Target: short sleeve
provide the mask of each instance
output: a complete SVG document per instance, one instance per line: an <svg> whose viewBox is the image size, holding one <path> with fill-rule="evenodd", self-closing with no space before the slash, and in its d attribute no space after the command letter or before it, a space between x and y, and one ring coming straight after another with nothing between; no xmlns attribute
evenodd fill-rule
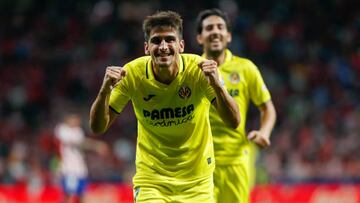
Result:
<svg viewBox="0 0 360 203"><path fill-rule="evenodd" d="M269 91L262 77L260 72L256 66L256 65L249 61L249 68L247 72L247 76L249 77L249 87L250 97L253 102L256 106L258 106L270 100L271 96Z"/></svg>

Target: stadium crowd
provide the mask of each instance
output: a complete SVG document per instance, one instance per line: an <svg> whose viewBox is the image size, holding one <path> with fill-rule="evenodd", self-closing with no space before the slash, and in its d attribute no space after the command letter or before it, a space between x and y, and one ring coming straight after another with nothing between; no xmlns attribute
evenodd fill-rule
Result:
<svg viewBox="0 0 360 203"><path fill-rule="evenodd" d="M270 90L278 115L278 120L271 139L271 147L261 152L257 162L258 182L264 183L318 181L342 181L351 182L360 180L360 10L355 1L324 1L320 0L266 1L237 2L232 0L212 1L201 1L194 6L191 0L181 1L99 1L71 0L55 1L0 1L0 183L26 182L34 186L46 183L53 183L58 175L56 170L58 161L56 146L53 141L55 125L68 109L76 109L83 116L83 124L88 136L92 136L88 126L88 115L91 104L98 90L106 65L119 65L144 54L141 24L143 17L157 10L176 10L184 17L184 36L186 44L185 52L202 53L195 41L196 34L194 20L198 11L204 8L219 7L229 14L232 22L233 40L230 48L235 54L249 58L257 64ZM134 170L136 121L130 105L106 134L96 137L106 141L112 150L105 158L90 152L86 154L91 181L114 181L129 182ZM257 122L253 119L248 122L249 127Z"/></svg>

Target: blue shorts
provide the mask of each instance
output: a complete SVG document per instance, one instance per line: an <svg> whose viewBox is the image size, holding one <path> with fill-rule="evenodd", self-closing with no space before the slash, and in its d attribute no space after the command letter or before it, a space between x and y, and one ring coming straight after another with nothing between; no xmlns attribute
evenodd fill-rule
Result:
<svg viewBox="0 0 360 203"><path fill-rule="evenodd" d="M81 195L84 193L87 183L87 182L86 178L81 178L74 176L62 176L61 181L61 185L63 190L65 194L70 195Z"/></svg>

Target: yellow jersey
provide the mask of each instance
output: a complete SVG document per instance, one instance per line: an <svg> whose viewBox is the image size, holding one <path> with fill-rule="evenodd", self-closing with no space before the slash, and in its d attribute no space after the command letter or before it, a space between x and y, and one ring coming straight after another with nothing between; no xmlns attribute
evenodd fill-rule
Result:
<svg viewBox="0 0 360 203"><path fill-rule="evenodd" d="M127 74L113 89L110 96L109 107L119 114L130 99L131 100L138 123L138 131L136 155L136 173L133 180L134 184L140 184L144 182L188 180L192 180L212 175L214 168L213 144L209 119L209 113L210 102L217 96L198 65L199 62L205 59L197 55L189 54L180 54L179 59L179 72L175 79L169 84L164 84L156 80L152 68L152 61L150 56L141 57L126 64L123 68L126 70Z"/></svg>
<svg viewBox="0 0 360 203"><path fill-rule="evenodd" d="M226 126L221 119L213 105L210 109L210 121L213 135L214 145L216 164L222 165L231 164L237 164L241 162L242 154L246 154L249 153L249 141L248 141L245 129L246 121L246 117L250 101L252 101L257 106L262 104L271 99L270 94L264 82L258 69L250 60L232 55L230 51L226 49L226 56L225 61L219 68L222 77L228 92L234 99L240 109L241 122L237 129L233 129Z"/></svg>

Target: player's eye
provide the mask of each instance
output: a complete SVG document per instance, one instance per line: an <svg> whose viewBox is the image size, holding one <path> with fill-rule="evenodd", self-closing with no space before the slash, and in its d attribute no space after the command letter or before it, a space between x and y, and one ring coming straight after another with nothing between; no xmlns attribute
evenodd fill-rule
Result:
<svg viewBox="0 0 360 203"><path fill-rule="evenodd" d="M172 36L167 36L169 37L165 37L165 41L168 43L171 43L176 41L176 38Z"/></svg>
<svg viewBox="0 0 360 203"><path fill-rule="evenodd" d="M205 27L205 30L210 31L214 28L213 27L212 25L209 25Z"/></svg>
<svg viewBox="0 0 360 203"><path fill-rule="evenodd" d="M158 45L161 43L161 38L159 37L154 37L150 39L150 43Z"/></svg>

